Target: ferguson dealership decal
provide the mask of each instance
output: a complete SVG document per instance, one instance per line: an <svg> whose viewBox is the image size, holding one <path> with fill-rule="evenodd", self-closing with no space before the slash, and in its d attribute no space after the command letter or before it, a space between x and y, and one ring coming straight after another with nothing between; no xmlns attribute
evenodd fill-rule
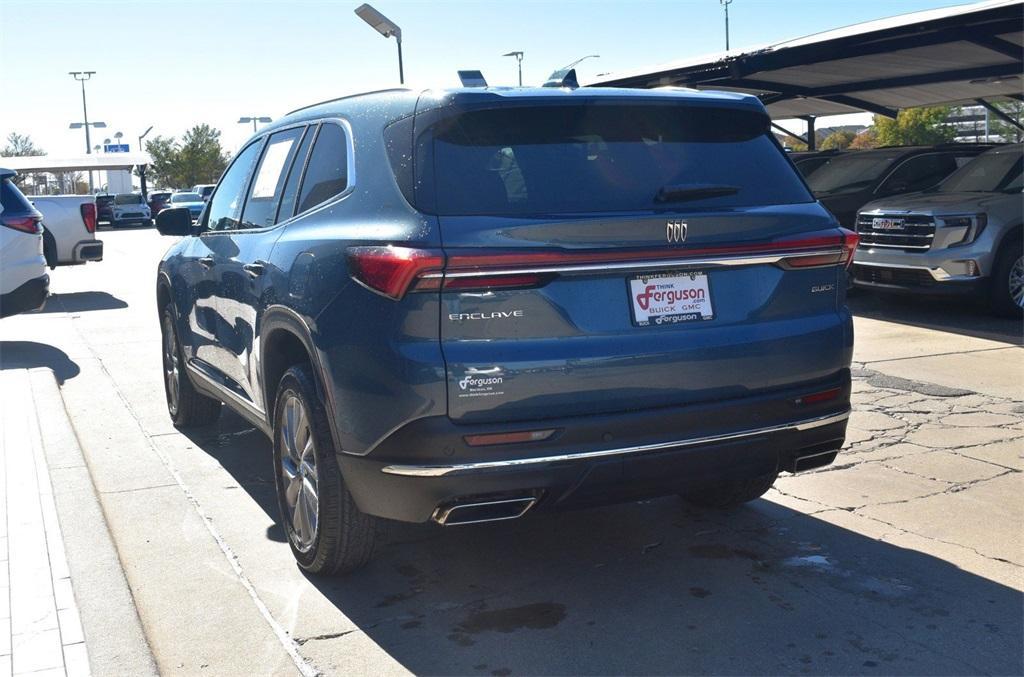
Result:
<svg viewBox="0 0 1024 677"><path fill-rule="evenodd" d="M467 370L463 377L458 380L458 397L463 398L497 396L504 394L503 385L504 379L500 368L496 367L491 369L481 369L471 368Z"/></svg>
<svg viewBox="0 0 1024 677"><path fill-rule="evenodd" d="M707 274L703 272L688 272L690 273L650 275L636 277L629 280L629 285L634 321L639 326L670 324L689 321L710 320L714 317L711 300Z"/></svg>

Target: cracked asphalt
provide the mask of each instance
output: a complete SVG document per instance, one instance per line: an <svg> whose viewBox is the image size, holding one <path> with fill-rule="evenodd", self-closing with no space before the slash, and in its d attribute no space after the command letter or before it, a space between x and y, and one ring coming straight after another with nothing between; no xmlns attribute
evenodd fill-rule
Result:
<svg viewBox="0 0 1024 677"><path fill-rule="evenodd" d="M783 476L764 500L726 512L701 511L669 498L474 527L394 525L373 564L349 578L322 579L303 576L294 565L276 517L270 446L264 437L229 412L212 428L181 434L169 424L163 403L153 277L157 259L170 242L147 230L104 232L106 261L53 273L54 298L44 313L10 318L0 324L0 367L49 366L56 374L157 664L164 674L700 674L1024 674L1024 480L1024 372L1020 323L995 320L969 306L857 296L853 409L846 447L833 466L797 476Z"/></svg>

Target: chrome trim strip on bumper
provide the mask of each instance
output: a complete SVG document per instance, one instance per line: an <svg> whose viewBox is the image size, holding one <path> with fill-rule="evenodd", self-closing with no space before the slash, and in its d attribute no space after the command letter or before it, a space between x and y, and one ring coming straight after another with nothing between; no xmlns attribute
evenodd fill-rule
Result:
<svg viewBox="0 0 1024 677"><path fill-rule="evenodd" d="M455 474L470 473L483 470L502 469L591 459L612 456L642 453L667 449L702 445L791 430L803 431L825 426L849 419L850 411L846 412L789 423L750 430L653 444L532 458L524 458L449 465L388 465L381 470L387 474L415 477L437 477Z"/></svg>
<svg viewBox="0 0 1024 677"><path fill-rule="evenodd" d="M951 275L941 268L930 268L926 266L920 266L901 264L858 261L854 259L853 266L860 266L880 268L887 268L907 270L926 271L930 274L935 281L939 282L951 280L955 277ZM956 279L974 279L967 276L960 276Z"/></svg>
<svg viewBox="0 0 1024 677"><path fill-rule="evenodd" d="M709 257L705 258L652 260L567 265L520 267L439 272L422 275L424 279L451 278L462 278L509 275L551 273L580 273L643 270L657 270L682 267L705 268L767 264L774 264L789 258L817 255L833 255L840 256L844 253L840 247L827 249L810 249L795 251L785 251L769 254Z"/></svg>

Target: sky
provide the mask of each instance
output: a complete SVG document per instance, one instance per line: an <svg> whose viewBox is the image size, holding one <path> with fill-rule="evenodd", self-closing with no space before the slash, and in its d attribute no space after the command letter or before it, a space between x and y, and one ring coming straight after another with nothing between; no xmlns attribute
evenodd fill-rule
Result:
<svg viewBox="0 0 1024 677"><path fill-rule="evenodd" d="M135 151L138 137L152 124L150 136L178 136L195 124L207 123L222 131L222 144L232 153L252 134L252 125L236 123L240 116L280 117L295 108L354 92L398 85L396 42L379 35L353 13L361 1L279 0L275 2L212 0L193 2L0 0L0 140L13 131L30 135L35 143L54 156L82 155L86 147L83 130L68 130L68 123L82 121L81 88L68 71L97 71L86 85L90 120L106 122L106 130L93 130L92 146L120 131ZM490 84L515 85L517 76L515 59L500 55L515 50L524 51L523 84L541 84L551 72L583 56L599 54L576 68L582 83L608 71L612 73L725 50L724 15L718 0L373 0L373 5L402 28L406 85L457 86L457 69L480 69ZM898 14L960 4L957 0L734 0L729 7L731 48L735 50ZM826 118L817 125L869 123L870 115Z"/></svg>

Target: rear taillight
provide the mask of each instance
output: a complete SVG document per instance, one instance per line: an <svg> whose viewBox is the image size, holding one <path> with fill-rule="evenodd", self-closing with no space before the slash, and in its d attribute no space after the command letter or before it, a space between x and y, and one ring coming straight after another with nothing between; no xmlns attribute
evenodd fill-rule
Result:
<svg viewBox="0 0 1024 677"><path fill-rule="evenodd" d="M80 207L81 216L88 233L95 233L97 220L96 206L92 203L83 203Z"/></svg>
<svg viewBox="0 0 1024 677"><path fill-rule="evenodd" d="M20 217L10 216L0 216L0 225L23 232L33 234L38 234L42 232L39 224L41 220L38 216L24 216Z"/></svg>
<svg viewBox="0 0 1024 677"><path fill-rule="evenodd" d="M857 234L844 228L840 228L840 235L792 242L793 248L830 247L828 252L809 252L805 255L787 256L781 264L787 268L805 268L838 265L850 266L859 238Z"/></svg>
<svg viewBox="0 0 1024 677"><path fill-rule="evenodd" d="M859 243L859 234L853 231L844 228L840 228L842 235L842 245L845 255L845 266L848 270L853 262L855 251Z"/></svg>
<svg viewBox="0 0 1024 677"><path fill-rule="evenodd" d="M857 233L840 228L840 233L804 235L764 243L685 248L668 247L653 249L606 250L568 250L556 248L544 250L476 249L420 249L397 246L361 246L348 249L349 272L355 280L372 290L394 299L401 299L407 292L432 290L473 291L497 289L522 289L543 286L562 273L600 273L612 268L643 270L654 268L659 260L675 267L692 259L695 264L714 264L724 260L736 261L739 265L771 263L787 268L806 268L850 264L858 239Z"/></svg>
<svg viewBox="0 0 1024 677"><path fill-rule="evenodd" d="M438 250L429 250L390 246L362 246L349 248L347 254L350 275L359 283L374 291L394 299L401 299L414 283L419 289L440 288L440 278L423 278L425 274L432 272L440 273L444 263L444 254Z"/></svg>

